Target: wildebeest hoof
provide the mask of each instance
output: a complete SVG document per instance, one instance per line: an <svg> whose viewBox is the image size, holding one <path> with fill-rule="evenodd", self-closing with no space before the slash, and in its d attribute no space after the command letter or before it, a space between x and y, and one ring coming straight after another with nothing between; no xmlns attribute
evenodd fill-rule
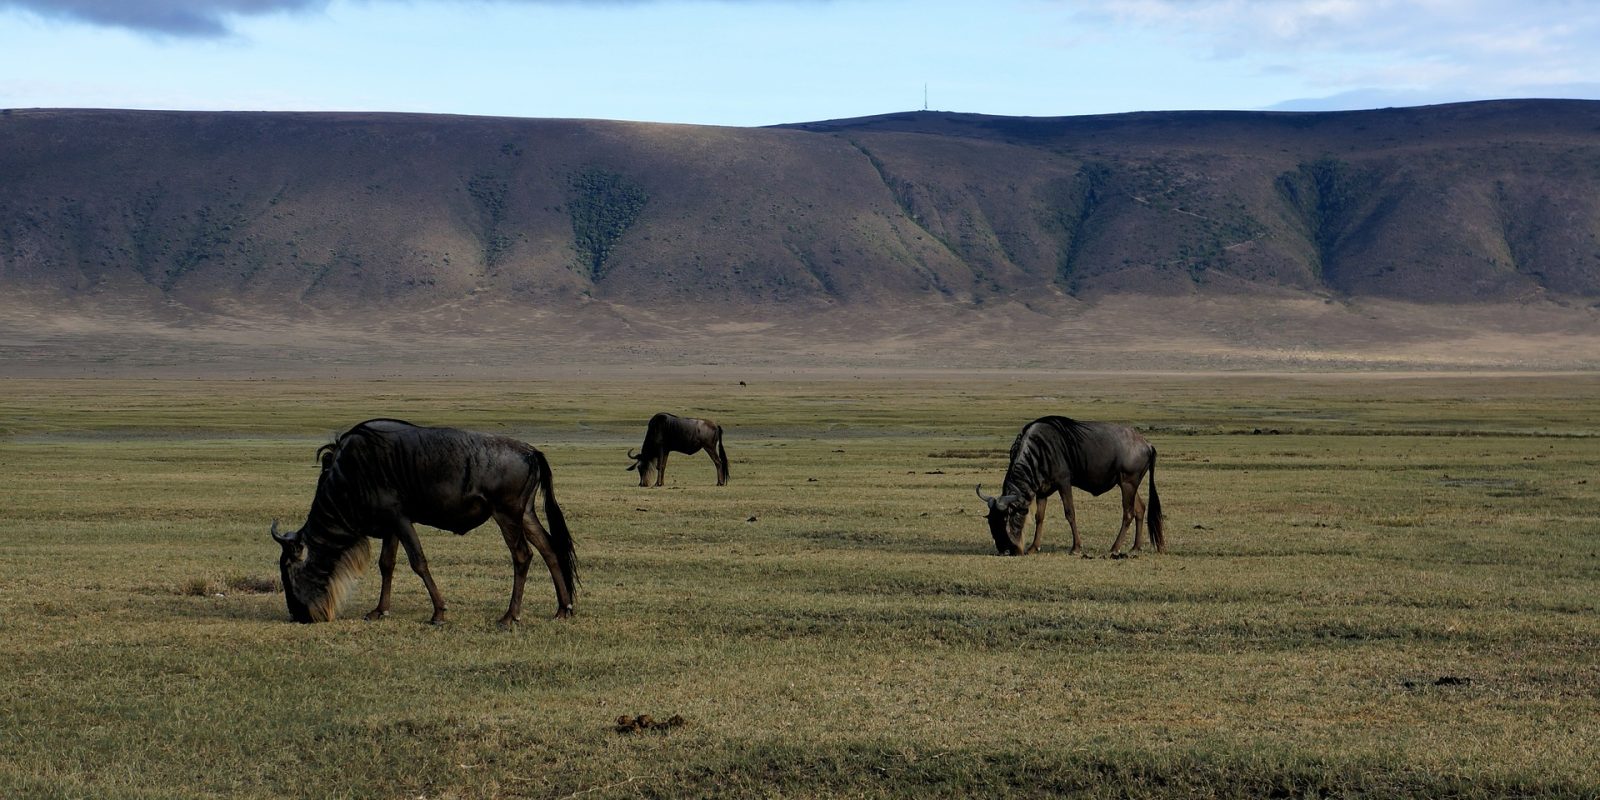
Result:
<svg viewBox="0 0 1600 800"><path fill-rule="evenodd" d="M573 617L573 610L570 606L568 607L558 608L557 612L553 615L552 619L565 619Z"/></svg>
<svg viewBox="0 0 1600 800"><path fill-rule="evenodd" d="M384 619L388 616L388 612L385 610L375 609L364 616L364 619L368 621L378 621Z"/></svg>
<svg viewBox="0 0 1600 800"><path fill-rule="evenodd" d="M1125 552L1115 552L1110 554L1110 558L1115 559L1124 559L1129 558L1129 554Z"/></svg>
<svg viewBox="0 0 1600 800"><path fill-rule="evenodd" d="M520 623L520 619L507 615L498 621L497 626L502 630L513 630Z"/></svg>
<svg viewBox="0 0 1600 800"><path fill-rule="evenodd" d="M442 626L446 624L446 619L442 616L435 616L429 620L429 624L435 626Z"/></svg>

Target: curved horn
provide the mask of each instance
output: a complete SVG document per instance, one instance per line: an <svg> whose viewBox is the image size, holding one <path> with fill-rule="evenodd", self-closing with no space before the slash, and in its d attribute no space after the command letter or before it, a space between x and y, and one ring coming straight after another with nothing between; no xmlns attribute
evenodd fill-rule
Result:
<svg viewBox="0 0 1600 800"><path fill-rule="evenodd" d="M985 501L985 503L992 507L995 501L995 498L991 496L986 496L981 493L981 483L976 485L975 486L975 492L979 498Z"/></svg>
<svg viewBox="0 0 1600 800"><path fill-rule="evenodd" d="M275 517L272 523L270 532L273 539L281 544L286 545L294 543L298 537L298 532L294 532L281 536L278 530L279 522Z"/></svg>
<svg viewBox="0 0 1600 800"><path fill-rule="evenodd" d="M633 451L635 449L630 448L628 452L628 457L631 459L638 460L640 457L640 455L636 455Z"/></svg>

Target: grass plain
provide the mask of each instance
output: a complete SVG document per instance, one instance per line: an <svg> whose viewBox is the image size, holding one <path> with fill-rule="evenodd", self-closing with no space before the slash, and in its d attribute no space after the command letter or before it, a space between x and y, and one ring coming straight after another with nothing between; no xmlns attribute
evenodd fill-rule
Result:
<svg viewBox="0 0 1600 800"><path fill-rule="evenodd" d="M0 380L0 797L624 797L629 796L1596 797L1600 779L1600 375L1071 375L1028 378L929 375L775 381L625 379L539 382ZM576 619L556 622L548 579L531 573L523 627L495 630L510 591L509 559L493 527L459 537L425 529L424 544L451 611L450 624L431 628L421 583L401 564L391 619L361 622L378 589L370 573L336 623L303 627L287 622L267 522L299 523L315 487L314 449L342 428L372 415L509 433L545 450L578 545L581 581ZM1136 424L1155 443L1171 552L1125 559L1068 557L1059 503L1053 503L1042 556L994 557L972 485L998 486L1010 441L1022 423L1048 412ZM673 456L664 489L639 489L623 455L657 409L711 417L726 425L732 484L718 489L705 457ZM1116 500L1078 496L1089 548L1103 555L1118 524ZM688 720L667 732L617 734L614 719L640 713Z"/></svg>

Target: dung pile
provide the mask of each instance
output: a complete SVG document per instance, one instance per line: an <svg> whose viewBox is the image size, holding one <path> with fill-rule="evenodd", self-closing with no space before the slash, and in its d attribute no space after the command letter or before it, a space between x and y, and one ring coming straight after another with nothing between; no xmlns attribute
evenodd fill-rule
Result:
<svg viewBox="0 0 1600 800"><path fill-rule="evenodd" d="M648 714L642 714L635 717L625 715L619 716L616 721L615 728L616 733L635 733L643 731L660 731L682 726L686 724L686 720L680 715L676 714L664 721L657 720Z"/></svg>

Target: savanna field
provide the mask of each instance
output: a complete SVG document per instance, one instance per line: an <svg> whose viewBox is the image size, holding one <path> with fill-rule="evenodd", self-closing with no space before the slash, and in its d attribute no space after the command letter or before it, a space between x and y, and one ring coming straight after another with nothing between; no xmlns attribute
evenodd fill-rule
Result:
<svg viewBox="0 0 1600 800"><path fill-rule="evenodd" d="M1028 377L899 375L746 381L732 374L689 381L579 379L541 382L0 380L0 797L42 798L365 797L391 798L602 797L1596 797L1600 791L1600 375L1051 375ZM451 612L447 626L429 627L427 593L401 559L389 620L362 622L379 593L373 567L333 624L288 623L269 523L300 524L316 487L315 449L352 424L376 415L516 435L545 451L577 546L581 582L573 620L549 621L556 600L543 568L530 570L522 627L496 630L511 589L510 557L493 524L461 537L423 528L425 550ZM995 557L973 486L998 491L1008 446L1023 423L1047 413L1133 424L1156 446L1169 553L1105 558L1121 516L1115 495L1075 498L1090 558L1072 557L1060 503L1052 500L1041 556ZM719 489L707 457L672 455L663 489L641 489L626 465L654 411L714 418L725 427L732 482ZM617 733L618 716L683 717L669 730Z"/></svg>

